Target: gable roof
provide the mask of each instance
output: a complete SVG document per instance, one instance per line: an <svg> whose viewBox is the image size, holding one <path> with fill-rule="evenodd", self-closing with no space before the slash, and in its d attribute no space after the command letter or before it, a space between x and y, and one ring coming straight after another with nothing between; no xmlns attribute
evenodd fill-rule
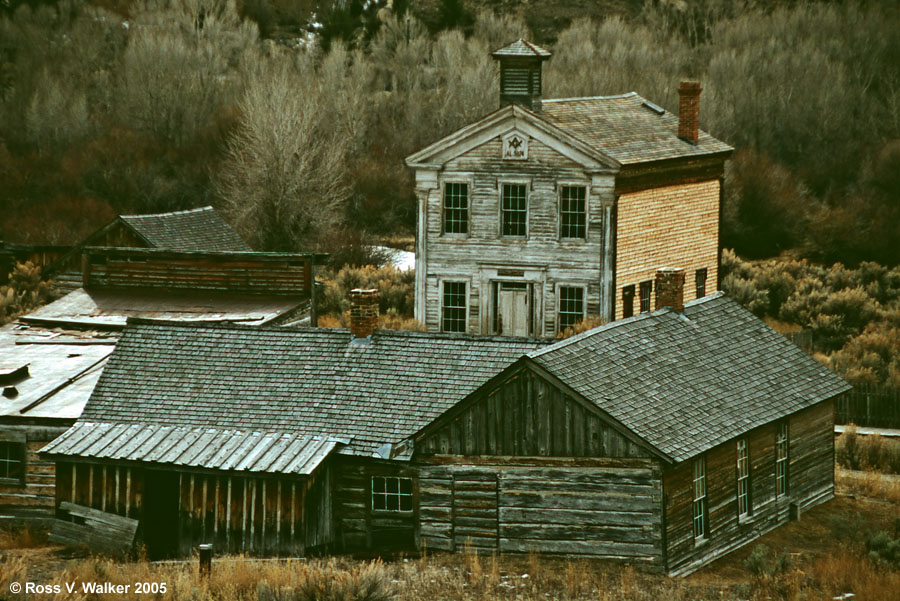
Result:
<svg viewBox="0 0 900 601"><path fill-rule="evenodd" d="M527 357L675 461L682 461L759 426L784 417L832 397L851 388L843 380L721 292L687 304L683 315L668 308L612 323L529 353Z"/></svg>
<svg viewBox="0 0 900 601"><path fill-rule="evenodd" d="M370 340L352 341L347 330L195 325L130 321L108 363L82 416L82 422L202 427L233 431L253 431L352 439L344 452L372 455L382 445L403 440L526 353L549 343L541 340L377 330Z"/></svg>
<svg viewBox="0 0 900 601"><path fill-rule="evenodd" d="M540 116L590 146L610 156L623 165L707 155L730 154L733 148L701 130L696 145L678 138L678 117L647 101L634 92L623 95L600 97L543 100Z"/></svg>
<svg viewBox="0 0 900 601"><path fill-rule="evenodd" d="M198 209L146 215L120 215L121 220L152 247L169 250L192 251L252 251L251 247L241 239L232 227L209 205Z"/></svg>

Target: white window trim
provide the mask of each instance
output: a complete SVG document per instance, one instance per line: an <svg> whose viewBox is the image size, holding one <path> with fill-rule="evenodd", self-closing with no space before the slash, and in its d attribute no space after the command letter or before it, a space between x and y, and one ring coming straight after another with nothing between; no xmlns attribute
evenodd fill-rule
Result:
<svg viewBox="0 0 900 601"><path fill-rule="evenodd" d="M530 221L532 194L533 192L531 179L513 178L501 178L497 180L497 230L499 239L518 240L528 240L531 233ZM503 235L503 185L524 185L526 190L525 235Z"/></svg>
<svg viewBox="0 0 900 601"><path fill-rule="evenodd" d="M739 522L748 520L752 514L751 470L749 442L747 438L741 438L736 441L736 497Z"/></svg>
<svg viewBox="0 0 900 601"><path fill-rule="evenodd" d="M457 333L469 333L470 329L469 318L470 318L471 298L472 291L471 288L471 280L468 278L462 278L448 277L446 278L439 278L438 283L438 301L439 299L438 309L439 331L452 334ZM443 329L444 321L444 283L461 283L465 284L466 288L465 298L466 302L465 315L465 329L461 332L451 332Z"/></svg>
<svg viewBox="0 0 900 601"><path fill-rule="evenodd" d="M708 507L708 497L707 468L706 455L693 459L692 470L692 532L695 544L701 544L706 542L709 538ZM700 508L701 512L699 519L702 526L702 533L698 535L696 526L695 525L698 519L697 510L697 503L700 502ZM703 495L697 496L697 482L702 478L703 487ZM697 469L702 466L702 470Z"/></svg>
<svg viewBox="0 0 900 601"><path fill-rule="evenodd" d="M580 321L585 319L587 314L588 295L588 286L580 283L579 284L562 282L558 282L555 287L555 328L557 333L561 333L560 320L561 288L580 288L582 291L582 316Z"/></svg>
<svg viewBox="0 0 900 601"><path fill-rule="evenodd" d="M560 181L556 183L557 217L557 240L563 243L582 243L587 242L589 235L591 196L591 187L590 182L580 181ZM585 234L584 238L571 238L562 236L562 189L565 187L581 187L585 188Z"/></svg>
<svg viewBox="0 0 900 601"><path fill-rule="evenodd" d="M775 443L775 498L788 497L790 493L789 478L790 444L790 430L788 421L783 421L776 424ZM780 459L778 455L778 449L780 442L780 435L783 428L784 432L784 457ZM783 480L783 489L779 494L779 479ZM779 464L780 464L784 472L779 476Z"/></svg>
<svg viewBox="0 0 900 601"><path fill-rule="evenodd" d="M474 186L474 177L470 175L453 175L438 178L439 204L439 227L440 237L457 238L468 238L471 236L473 227L472 211ZM445 232L445 192L446 184L453 184L451 183L466 184L468 188L468 203L467 212L468 220L466 233L451 233Z"/></svg>

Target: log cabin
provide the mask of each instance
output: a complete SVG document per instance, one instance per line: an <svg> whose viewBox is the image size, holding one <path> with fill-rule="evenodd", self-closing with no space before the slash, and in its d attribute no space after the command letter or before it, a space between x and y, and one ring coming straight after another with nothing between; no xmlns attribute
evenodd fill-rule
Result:
<svg viewBox="0 0 900 601"><path fill-rule="evenodd" d="M500 64L500 109L409 156L405 161L414 170L417 212L415 317L431 331L537 336L552 336L589 316L608 321L654 310L653 280L656 269L665 265L686 269L688 285L684 292L688 301L717 291L720 218L724 165L733 148L699 129L700 84L684 81L679 89L679 115L674 115L637 94L557 99L542 99L542 66L551 53L521 39L491 54Z"/></svg>
<svg viewBox="0 0 900 601"><path fill-rule="evenodd" d="M683 303L684 270L664 269L655 276L656 309L561 340L450 333L375 330L377 291L353 291L350 330L130 321L79 421L42 452L59 473L56 500L132 517L151 557L187 555L200 543L212 543L219 553L287 555L316 552L460 551L465 548L502 553L538 552L617 560L673 574L686 574L833 497L833 400L849 387L838 377L720 292Z"/></svg>

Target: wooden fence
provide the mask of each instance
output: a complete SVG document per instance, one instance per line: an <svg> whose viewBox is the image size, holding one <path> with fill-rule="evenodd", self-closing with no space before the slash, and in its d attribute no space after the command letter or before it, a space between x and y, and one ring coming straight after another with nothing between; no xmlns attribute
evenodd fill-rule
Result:
<svg viewBox="0 0 900 601"><path fill-rule="evenodd" d="M892 390L885 390L869 385L856 385L852 390L842 395L836 403L835 412L835 424L847 424L851 423L861 426L883 428L900 429L900 391Z"/></svg>

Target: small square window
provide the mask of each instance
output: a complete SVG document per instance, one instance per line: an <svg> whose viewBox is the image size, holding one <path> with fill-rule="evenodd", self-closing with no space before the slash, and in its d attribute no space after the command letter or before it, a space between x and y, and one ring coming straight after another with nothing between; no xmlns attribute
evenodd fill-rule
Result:
<svg viewBox="0 0 900 601"><path fill-rule="evenodd" d="M466 282L443 282L442 309L442 331L449 332L466 332Z"/></svg>
<svg viewBox="0 0 900 601"><path fill-rule="evenodd" d="M443 232L447 234L464 234L468 233L468 184L456 182L447 182L444 187L443 210Z"/></svg>
<svg viewBox="0 0 900 601"><path fill-rule="evenodd" d="M503 184L501 196L501 232L503 236L518 236L523 237L527 235L527 186L523 184Z"/></svg>
<svg viewBox="0 0 900 601"><path fill-rule="evenodd" d="M699 298L706 296L706 290L707 270L706 268L702 268L695 271L696 287L696 297Z"/></svg>
<svg viewBox="0 0 900 601"><path fill-rule="evenodd" d="M586 188L582 186L562 186L560 193L560 238L586 239Z"/></svg>
<svg viewBox="0 0 900 601"><path fill-rule="evenodd" d="M559 291L559 312L558 317L559 331L561 332L584 319L584 289L580 287L560 286Z"/></svg>
<svg viewBox="0 0 900 601"><path fill-rule="evenodd" d="M652 281L648 280L640 283L640 312L643 313L651 311L651 303Z"/></svg>
<svg viewBox="0 0 900 601"><path fill-rule="evenodd" d="M0 479L9 479L24 483L25 473L25 443L6 441L0 441Z"/></svg>
<svg viewBox="0 0 900 601"><path fill-rule="evenodd" d="M627 318L634 315L634 309L635 287L634 285L624 286L622 290L623 314L623 318Z"/></svg>
<svg viewBox="0 0 900 601"><path fill-rule="evenodd" d="M408 512L413 510L412 478L372 476L372 509L380 511Z"/></svg>

